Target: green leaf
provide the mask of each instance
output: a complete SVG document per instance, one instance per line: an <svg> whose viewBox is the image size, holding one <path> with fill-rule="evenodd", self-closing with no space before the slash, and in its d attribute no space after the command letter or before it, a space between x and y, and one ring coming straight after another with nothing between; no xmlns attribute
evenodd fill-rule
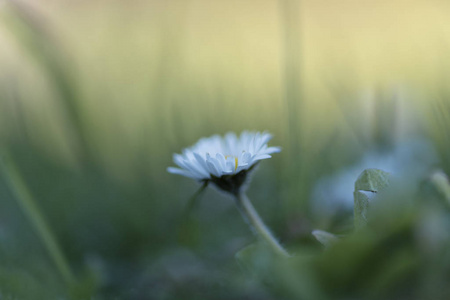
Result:
<svg viewBox="0 0 450 300"><path fill-rule="evenodd" d="M237 252L235 256L238 262L245 270L250 272L257 280L274 289L283 296L282 299L316 299L318 300L327 299L323 293L313 268L315 256L309 249L298 249L295 256L287 257L278 255L265 243L260 241L250 245Z"/></svg>
<svg viewBox="0 0 450 300"><path fill-rule="evenodd" d="M365 169L359 176L355 183L355 191L363 191L378 192L389 185L389 176L390 174L384 171L377 169Z"/></svg>
<svg viewBox="0 0 450 300"><path fill-rule="evenodd" d="M368 193L376 193L388 186L389 182L389 173L378 169L365 169L359 176L355 183L354 200L354 225L356 229L361 228L367 224L367 213L369 208L370 200Z"/></svg>
<svg viewBox="0 0 450 300"><path fill-rule="evenodd" d="M354 194L354 225L355 229L358 229L364 227L367 223L367 213L369 206L369 197L364 193L360 191L355 191Z"/></svg>
<svg viewBox="0 0 450 300"><path fill-rule="evenodd" d="M325 231L319 230L315 230L311 232L317 240L323 245L326 247L329 247L339 241L339 239L336 235L329 233Z"/></svg>
<svg viewBox="0 0 450 300"><path fill-rule="evenodd" d="M271 249L263 242L256 242L249 245L239 251L234 255L240 265L255 276L262 279L271 273L270 271L275 255Z"/></svg>
<svg viewBox="0 0 450 300"><path fill-rule="evenodd" d="M441 171L436 171L431 175L430 180L431 182L441 195L444 197L448 204L450 204L450 183L448 178L446 174Z"/></svg>

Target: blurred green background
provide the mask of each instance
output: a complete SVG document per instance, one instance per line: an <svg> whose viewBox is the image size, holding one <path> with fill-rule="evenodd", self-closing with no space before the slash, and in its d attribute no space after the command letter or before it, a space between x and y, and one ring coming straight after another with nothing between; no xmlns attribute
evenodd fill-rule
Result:
<svg viewBox="0 0 450 300"><path fill-rule="evenodd" d="M255 240L229 198L210 188L187 213L187 201L200 186L188 179L166 173L166 168L172 164L172 154L196 142L200 137L247 129L274 133L271 143L284 149L262 164L254 175L248 194L264 219L288 249L316 244L309 232L316 228L344 234L351 230L353 181L365 167L384 168L391 172L414 169L415 175L438 168L450 173L450 92L447 81L450 70L450 4L446 1L294 1L199 1L63 1L0 1L0 150L13 161L38 207L61 246L79 283L68 291L32 224L18 203L6 171L0 179L0 298L10 299L188 299L284 299L274 290L250 276L235 262L234 253Z"/></svg>

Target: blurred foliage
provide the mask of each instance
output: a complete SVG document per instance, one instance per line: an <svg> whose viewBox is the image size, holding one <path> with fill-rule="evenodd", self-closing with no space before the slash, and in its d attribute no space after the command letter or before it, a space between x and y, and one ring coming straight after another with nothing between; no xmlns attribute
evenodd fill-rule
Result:
<svg viewBox="0 0 450 300"><path fill-rule="evenodd" d="M250 246L238 252L238 259L249 265L254 272L271 286L290 299L446 299L450 298L450 290L447 284L450 277L450 239L447 234L450 224L450 206L447 200L439 191L440 187L433 180L425 179L418 181L404 174L403 178L398 178L386 192L377 195L366 208L369 213L368 223L349 235L333 241L323 252L307 250L302 247L294 257L288 258L279 257L272 253L263 245ZM375 190L385 187L385 181L379 183L379 175L386 176L378 170L365 170L359 178L356 185L361 184L361 179L373 177L362 184L372 186ZM410 191L402 190L414 186L417 190L411 195ZM324 231L318 239L323 243ZM360 200L355 194L355 204ZM450 181L445 184L450 188ZM292 277L288 281L285 276ZM377 207L372 211L371 206Z"/></svg>
<svg viewBox="0 0 450 300"><path fill-rule="evenodd" d="M32 223L20 205L12 185L8 183L8 172L0 174L0 299L239 299L448 299L448 258L448 181L445 175L450 173L450 92L446 81L450 60L448 54L450 6L444 1L295 1L174 1L47 1L0 3L0 157L8 152L24 184L50 228L75 275L76 283L68 286L61 277ZM260 214L294 256L287 260L275 257L262 245L250 245L254 239L229 198L208 188L192 204L189 200L199 186L188 180L166 174L172 155L205 135L246 129L271 131L275 137L272 143L284 147L282 152L263 164L253 176L249 194ZM352 188L327 189L326 199L335 205L314 210L315 190L327 178L352 185L364 168L381 168L385 158L394 177L388 188L371 199L367 226L352 234ZM339 241L324 249L311 233L314 228L337 234Z"/></svg>
<svg viewBox="0 0 450 300"><path fill-rule="evenodd" d="M363 171L356 181L355 183L354 198L354 226L356 230L366 225L367 221L367 216L370 204L371 198L375 194L379 192L387 186L389 182L389 173L376 169L368 169Z"/></svg>

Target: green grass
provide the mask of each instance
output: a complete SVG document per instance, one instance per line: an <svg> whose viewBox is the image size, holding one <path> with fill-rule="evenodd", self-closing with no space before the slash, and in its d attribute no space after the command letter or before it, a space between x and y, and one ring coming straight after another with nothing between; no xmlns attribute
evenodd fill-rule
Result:
<svg viewBox="0 0 450 300"><path fill-rule="evenodd" d="M66 285L33 223L20 208L20 199L4 173L0 178L0 299L256 299L326 298L335 292L341 297L393 298L409 296L407 286L418 286L418 295L425 297L442 287L448 275L447 240L439 235L449 212L439 203L440 196L424 179L435 167L450 174L449 146L450 102L445 80L450 56L446 52L448 22L443 15L443 3L405 5L401 1L383 2L371 8L347 0L332 7L318 1L302 1L297 9L295 1L250 3L200 1L159 4L153 1L125 6L114 2L89 4L36 4L34 8L7 4L0 8L0 150L9 152L27 189L73 271L76 284ZM273 145L280 145L284 150L263 163L254 174L248 194L260 214L290 252L299 253L291 263L274 261L263 250L252 259L260 262L257 274L235 260L235 253L255 241L230 199L209 187L187 214L188 200L200 186L191 180L168 174L165 167L172 165L172 154L196 142L202 136L247 129L273 132ZM310 233L314 228L347 235L352 225L353 207L345 207L331 214L314 211L313 189L322 178L356 167L368 152L386 156L410 139L427 140L437 155L424 153L398 172L407 175L386 198L393 200L387 207L398 215L376 212L380 219L366 234L351 236L334 251L325 254ZM430 236L413 237L421 225L432 227ZM422 245L435 240L439 254L425 252ZM401 214L397 209L403 205L416 208ZM405 12L399 17L391 15L400 8ZM446 289L434 299L446 299ZM424 204L416 199L429 199L433 205Z"/></svg>

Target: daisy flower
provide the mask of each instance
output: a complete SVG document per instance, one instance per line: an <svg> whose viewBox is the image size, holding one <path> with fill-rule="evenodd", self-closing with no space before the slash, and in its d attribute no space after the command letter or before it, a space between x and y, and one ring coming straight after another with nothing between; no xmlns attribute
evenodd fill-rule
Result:
<svg viewBox="0 0 450 300"><path fill-rule="evenodd" d="M255 132L243 131L239 137L234 133L228 133L223 137L216 135L206 138L202 138L194 145L183 150L182 154L174 154L173 159L175 164L181 168L169 167L168 172L185 176L201 181L210 181L223 190L233 193L239 192L240 188L245 181L247 173L261 160L270 158L272 153L276 153L281 151L279 147L269 147L267 144L272 137L268 132Z"/></svg>
<svg viewBox="0 0 450 300"><path fill-rule="evenodd" d="M174 154L173 159L175 163L180 168L168 167L168 172L185 176L204 182L204 184L192 199L195 199L206 187L210 181L221 190L229 193L235 197L237 207L242 214L244 218L250 225L261 239L265 241L275 252L283 256L288 257L288 253L281 245L265 225L243 190L243 186L246 181L247 175L256 165L261 160L270 158L272 153L276 153L281 151L279 147L270 147L267 145L272 136L266 132L255 132L243 131L239 137L233 133L228 133L223 137L216 135L206 138L202 138L194 145L183 150L182 154Z"/></svg>

